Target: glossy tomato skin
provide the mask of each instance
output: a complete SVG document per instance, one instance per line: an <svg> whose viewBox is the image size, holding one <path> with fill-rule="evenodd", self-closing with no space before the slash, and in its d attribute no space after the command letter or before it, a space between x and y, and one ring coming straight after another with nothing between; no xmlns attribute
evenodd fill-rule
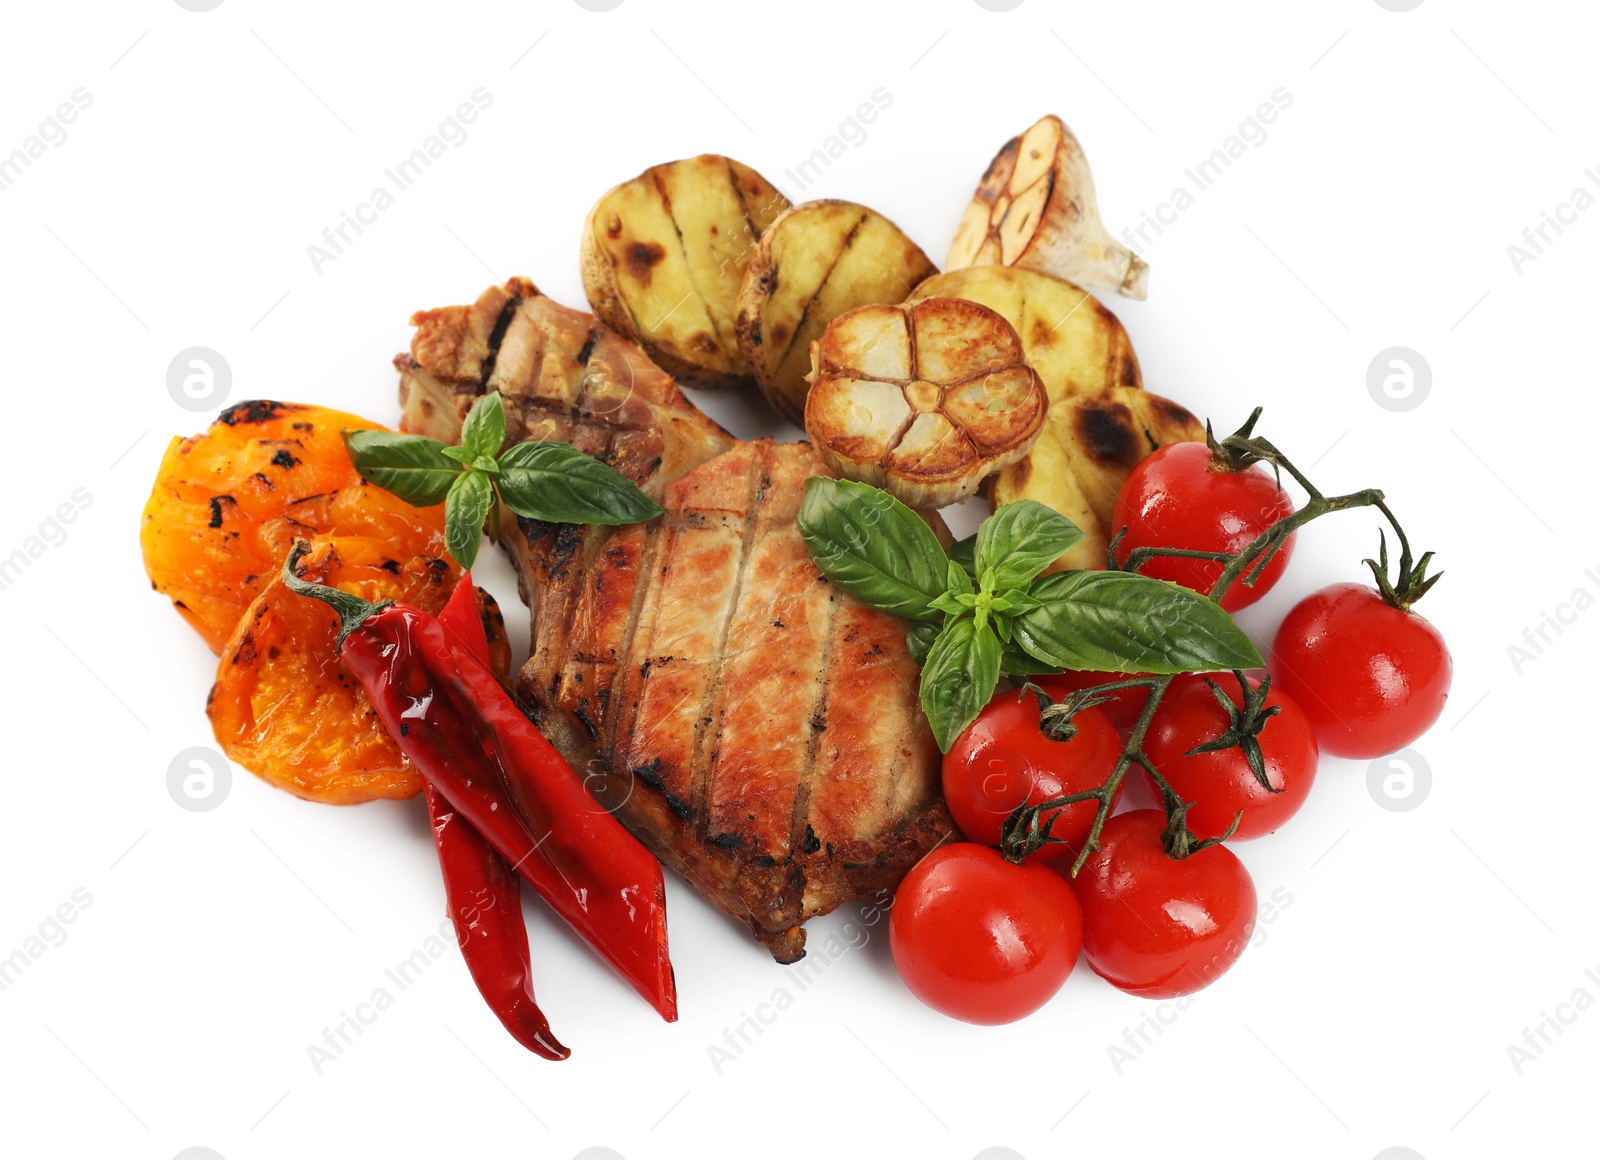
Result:
<svg viewBox="0 0 1600 1160"><path fill-rule="evenodd" d="M1118 493L1112 521L1113 532L1129 529L1116 548L1120 559L1136 547L1160 547L1233 553L1243 549L1274 523L1294 513L1294 503L1266 468L1259 464L1238 473L1214 469L1212 451L1203 443L1176 443L1157 450L1135 466ZM1213 561L1157 557L1138 569L1142 575L1175 582L1207 595L1223 568ZM1252 587L1236 581L1224 595L1220 605L1230 612L1252 605L1274 586L1286 567L1295 541L1291 534Z"/></svg>
<svg viewBox="0 0 1600 1160"><path fill-rule="evenodd" d="M1074 671L1070 670L1061 673L1036 675L1026 678L1048 692L1058 702L1070 693L1143 674L1132 674L1086 670ZM1149 696L1146 688L1130 688L1107 694L1108 699L1096 707L1119 729L1131 729L1136 723Z"/></svg>
<svg viewBox="0 0 1600 1160"><path fill-rule="evenodd" d="M1143 744L1144 751L1184 802L1194 803L1186 815L1190 830L1201 838L1221 837L1240 810L1244 814L1231 839L1255 838L1275 831L1301 808L1310 793L1315 776L1319 752L1311 721L1299 705L1273 682L1268 689L1266 706L1279 708L1257 736L1268 778L1276 792L1268 791L1256 778L1239 747L1184 756L1191 749L1221 736L1229 727L1229 718L1203 679L1190 673L1175 680L1158 705ZM1244 700L1237 679L1230 673L1218 673L1211 678L1237 707ZM1251 688L1258 688L1261 681L1250 678Z"/></svg>
<svg viewBox="0 0 1600 1160"><path fill-rule="evenodd" d="M1091 707L1073 715L1077 733L1067 741L1052 741L1041 731L1038 699L1033 693L1008 690L997 693L943 758L942 775L945 800L956 823L968 840L983 845L999 845L1004 821L1023 800L1035 803L1096 788L1105 782L1120 755L1122 740L1101 710ZM1066 843L1047 845L1028 857L1036 862L1075 856L1092 824L1098 804L1091 800L1067 806L1052 824L1050 834Z"/></svg>
<svg viewBox="0 0 1600 1160"><path fill-rule="evenodd" d="M1012 1022L1034 1012L1056 994L1074 967L1082 944L1082 915L1073 890L1059 873L1039 864L1011 864L989 847L963 842L940 846L914 866L899 886L890 918L890 947L896 967L912 992L927 1005L955 1019L988 1025Z"/></svg>
<svg viewBox="0 0 1600 1160"><path fill-rule="evenodd" d="M1101 830L1101 848L1087 859L1074 884L1083 914L1083 951L1092 969L1119 989L1148 998L1171 998L1201 990L1226 971L1244 950L1254 929L1258 901L1251 876L1226 846L1213 846L1180 860L1169 858L1161 841L1166 816L1159 810L1140 810L1112 817Z"/></svg>
<svg viewBox="0 0 1600 1160"><path fill-rule="evenodd" d="M1437 721L1445 708L1453 672L1452 659L1441 633L1421 615L1389 606L1374 587L1344 582L1317 591L1290 610L1274 640L1269 667L1275 683L1298 701L1311 721L1324 751L1341 757L1371 758L1391 753L1415 741Z"/></svg>

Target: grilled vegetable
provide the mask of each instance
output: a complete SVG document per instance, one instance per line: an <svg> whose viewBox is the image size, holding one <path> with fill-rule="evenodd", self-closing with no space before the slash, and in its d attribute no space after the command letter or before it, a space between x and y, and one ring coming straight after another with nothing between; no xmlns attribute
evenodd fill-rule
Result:
<svg viewBox="0 0 1600 1160"><path fill-rule="evenodd" d="M799 205L779 216L762 236L747 267L739 297L737 324L739 342L765 395L780 414L798 424L803 422L810 366L810 346L834 318L860 306L899 303L936 268L923 252L888 219L863 206L836 200L822 200Z"/></svg>
<svg viewBox="0 0 1600 1160"><path fill-rule="evenodd" d="M708 154L656 166L607 192L591 210L582 233L580 259L585 292L596 316L611 328L643 345L661 368L691 386L722 389L740 386L752 373L734 335L734 312L744 269L759 236L788 206L787 200L757 172L730 158Z"/></svg>
<svg viewBox="0 0 1600 1160"><path fill-rule="evenodd" d="M994 265L1035 270L1064 278L1085 287L1111 290L1142 301L1147 293L1148 266L1127 248L1113 240L1101 222L1088 162L1076 138L1057 116L1048 115L1005 144L992 161L959 225L946 262L950 270Z"/></svg>
<svg viewBox="0 0 1600 1160"><path fill-rule="evenodd" d="M1024 361L1022 342L1004 318L984 306L953 298L931 298L910 306L868 306L834 318L812 349L813 386L806 404L806 431L826 463L843 477L880 486L912 508L941 507L972 495L986 476L1019 460L1035 442L1044 424L1048 402L1038 375Z"/></svg>
<svg viewBox="0 0 1600 1160"><path fill-rule="evenodd" d="M422 788L415 770L378 720L364 691L341 667L335 642L339 619L327 606L292 595L273 569L268 584L249 609L226 648L206 707L217 741L227 756L271 783L306 799L335 804L353 804L379 798L409 798ZM397 556L381 540L341 536L321 539L299 566L301 576L372 600L399 599L435 611L443 607L457 582L457 569L438 556ZM498 633L502 672L510 663L503 632Z"/></svg>
<svg viewBox="0 0 1600 1160"><path fill-rule="evenodd" d="M387 541L393 558L444 554L442 507L415 509L378 488L363 485L340 438L342 429L373 429L377 425L356 416L324 408L255 400L227 408L203 435L173 440L164 457L142 517L140 538L146 570L154 588L168 597L214 652L220 652L246 609L274 575L294 540L332 532Z"/></svg>
<svg viewBox="0 0 1600 1160"><path fill-rule="evenodd" d="M492 669L426 611L407 602L374 602L301 578L295 566L308 548L300 543L284 563L284 586L337 615L336 655L369 695L373 712L431 784L601 957L670 1022L678 1019L674 976L668 953L663 874L658 861L586 792L585 784L528 719Z"/></svg>

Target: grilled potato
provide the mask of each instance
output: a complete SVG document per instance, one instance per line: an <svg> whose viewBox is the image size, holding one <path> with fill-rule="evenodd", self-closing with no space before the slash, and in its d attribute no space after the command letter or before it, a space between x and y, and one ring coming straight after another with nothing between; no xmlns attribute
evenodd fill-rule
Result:
<svg viewBox="0 0 1600 1160"><path fill-rule="evenodd" d="M1105 567L1108 543L1117 530L1110 527L1116 495L1132 469L1145 456L1167 444L1205 439L1204 427L1194 415L1174 402L1136 387L1111 386L1094 393L1052 401L1046 428L1027 456L994 477L989 496L994 508L1019 499L1034 499L1070 518L1086 536L1048 569Z"/></svg>
<svg viewBox="0 0 1600 1160"><path fill-rule="evenodd" d="M957 229L946 263L949 270L992 265L1030 269L1064 278L1086 288L1109 289L1141 301L1147 294L1148 266L1110 236L1100 219L1089 165L1076 138L1059 118L1050 114L1002 147L991 163Z"/></svg>
<svg viewBox="0 0 1600 1160"><path fill-rule="evenodd" d="M1052 403L1114 385L1140 387L1143 382L1132 344L1117 318L1090 294L1076 286L1045 274L991 265L935 275L917 287L906 303L937 297L960 298L986 306L1003 316L1020 335L1027 359L1046 386Z"/></svg>
<svg viewBox="0 0 1600 1160"><path fill-rule="evenodd" d="M836 199L802 203L779 216L762 235L743 277L736 325L739 342L765 395L781 415L797 423L804 422L811 346L833 319L860 306L899 303L936 268L919 247L886 218L865 207Z"/></svg>
<svg viewBox="0 0 1600 1160"><path fill-rule="evenodd" d="M584 289L595 315L610 328L641 343L660 367L689 386L718 389L734 388L750 380L751 370L734 335L734 314L744 269L763 230L789 206L787 200L756 171L730 158L708 154L656 166L607 192L591 210L582 233L580 259Z"/></svg>
<svg viewBox="0 0 1600 1160"><path fill-rule="evenodd" d="M910 306L863 306L835 318L811 347L812 385L805 407L806 432L826 463L842 476L881 487L913 508L938 508L971 496L984 478L1024 457L1044 426L1048 402L1042 382L1024 360L1022 343L1006 319L984 306L952 298L932 298Z"/></svg>

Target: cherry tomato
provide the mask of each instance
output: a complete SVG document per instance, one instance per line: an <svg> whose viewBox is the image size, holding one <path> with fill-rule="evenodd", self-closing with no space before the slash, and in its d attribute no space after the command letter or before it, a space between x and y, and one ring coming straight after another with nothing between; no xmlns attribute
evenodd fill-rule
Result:
<svg viewBox="0 0 1600 1160"><path fill-rule="evenodd" d="M1059 990L1075 964L1082 944L1082 917L1075 893L1060 874L1042 865L1011 863L989 847L963 842L940 846L914 866L899 886L890 919L890 947L896 967L912 992L925 1004L954 1018L980 1025L1013 1022L1037 1010Z"/></svg>
<svg viewBox="0 0 1600 1160"><path fill-rule="evenodd" d="M1142 460L1129 475L1116 497L1112 530L1129 529L1118 545L1119 558L1136 547L1155 547L1233 553L1246 547L1271 525L1295 512L1292 500L1262 464L1235 473L1214 468L1212 451L1203 443L1168 444ZM1142 575L1175 582L1206 595L1221 575L1222 565L1213 561L1157 557L1138 569ZM1294 544L1290 535L1252 587L1236 580L1219 603L1232 612L1254 603L1272 588L1284 571Z"/></svg>
<svg viewBox="0 0 1600 1160"><path fill-rule="evenodd" d="M1254 929L1258 901L1251 877L1237 857L1223 845L1211 846L1180 860L1168 856L1161 841L1166 819L1161 810L1133 811L1110 818L1102 830L1099 850L1090 855L1074 883L1083 914L1083 950L1092 969L1122 990L1149 998L1172 998L1202 989L1224 973L1242 953Z"/></svg>
<svg viewBox="0 0 1600 1160"><path fill-rule="evenodd" d="M1310 792L1318 764L1318 747L1310 721L1300 706L1274 683L1269 684L1264 707L1279 709L1266 719L1256 739L1273 792L1262 786L1251 769L1244 751L1237 746L1186 756L1190 750L1224 735L1230 729L1230 719L1203 678L1187 674L1175 680L1158 705L1143 744L1145 753L1183 801L1193 803L1186 816L1191 831L1202 838L1222 836L1241 810L1242 818L1233 839L1255 838L1276 830L1302 807ZM1233 674L1216 674L1211 678L1236 707L1243 707L1243 695ZM1250 679L1251 689L1258 689L1261 681Z"/></svg>
<svg viewBox="0 0 1600 1160"><path fill-rule="evenodd" d="M1070 693L1143 674L1131 674L1088 670L1070 671L1060 673L1035 675L1026 678L1049 692L1058 702ZM1119 729L1131 729L1136 723L1149 696L1146 688L1130 688L1107 694L1108 699L1096 707Z"/></svg>
<svg viewBox="0 0 1600 1160"><path fill-rule="evenodd" d="M1032 692L1005 691L996 694L943 758L943 792L952 816L968 840L983 845L999 845L1004 821L1017 806L1094 789L1106 781L1122 750L1121 739L1100 708L1090 707L1074 715L1075 734L1067 741L1053 741L1041 731L1038 699ZM1075 856L1092 824L1098 804L1093 799L1068 806L1055 818L1048 833L1066 844L1049 844L1028 857L1038 861Z"/></svg>
<svg viewBox="0 0 1600 1160"><path fill-rule="evenodd" d="M1282 623L1274 641L1269 667L1275 682L1298 701L1310 719L1325 751L1342 757L1373 758L1405 747L1426 732L1443 713L1452 679L1453 663L1441 633L1417 612L1393 608L1373 587L1343 582L1319 590L1295 606Z"/></svg>

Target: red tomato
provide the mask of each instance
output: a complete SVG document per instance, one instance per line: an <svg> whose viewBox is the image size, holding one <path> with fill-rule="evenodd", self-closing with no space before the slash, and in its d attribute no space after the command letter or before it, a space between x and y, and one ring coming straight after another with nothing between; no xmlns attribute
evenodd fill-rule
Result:
<svg viewBox="0 0 1600 1160"><path fill-rule="evenodd" d="M1063 673L1034 675L1026 678L1046 690L1058 702L1070 693L1135 676L1147 675L1095 671L1089 670L1069 671ZM1131 729L1136 723L1149 696L1146 688L1131 688L1108 694L1108 699L1096 707L1119 729Z"/></svg>
<svg viewBox="0 0 1600 1160"><path fill-rule="evenodd" d="M1142 749L1184 802L1193 802L1186 816L1191 831L1202 838L1222 836L1241 809L1244 813L1233 839L1255 838L1276 830L1299 810L1310 793L1317 767L1318 749L1310 720L1294 700L1282 693L1275 680L1268 688L1266 706L1278 708L1255 737L1273 793L1260 784L1239 747L1183 756L1192 749L1222 736L1230 728L1230 719L1203 678L1186 674L1174 681L1156 708ZM1243 706L1243 695L1232 673L1218 673L1211 678L1236 706ZM1258 689L1261 681L1250 679L1251 689Z"/></svg>
<svg viewBox="0 0 1600 1160"><path fill-rule="evenodd" d="M1004 820L1024 801L1035 803L1096 788L1106 781L1120 754L1123 742L1100 708L1086 708L1073 716L1076 734L1067 741L1053 741L1041 731L1038 698L1030 692L1003 691L996 694L943 758L943 792L952 816L969 841L988 846L999 845ZM1069 805L1054 819L1049 834L1067 844L1045 846L1029 857L1035 860L1075 857L1092 824L1098 803L1092 800Z"/></svg>
<svg viewBox="0 0 1600 1160"><path fill-rule="evenodd" d="M1273 644L1270 668L1274 681L1298 701L1310 719L1325 751L1342 757L1373 758L1405 747L1426 732L1443 713L1452 679L1453 663L1441 633L1420 614L1391 607L1373 587L1343 582L1317 591L1294 607L1282 623Z"/></svg>
<svg viewBox="0 0 1600 1160"><path fill-rule="evenodd" d="M1160 449L1143 459L1130 474L1117 495L1112 522L1113 532L1129 529L1118 545L1119 558L1138 546L1234 553L1244 548L1275 522L1294 513L1294 504L1267 468L1259 464L1238 473L1214 469L1212 451L1203 443L1176 443ZM1213 561L1158 557L1139 568L1140 574L1178 583L1206 595L1221 575L1222 565ZM1256 602L1276 583L1286 567L1294 542L1291 534L1251 588L1236 580L1220 601L1224 609L1235 611Z"/></svg>
<svg viewBox="0 0 1600 1160"><path fill-rule="evenodd" d="M914 866L899 886L890 918L890 946L895 965L911 991L928 1006L954 1018L980 1025L1013 1022L1037 1010L1059 990L1075 964L1082 944L1082 916L1074 892L1061 875L1043 865L1013 864L988 847L963 842L941 846Z"/></svg>
<svg viewBox="0 0 1600 1160"><path fill-rule="evenodd" d="M1149 998L1171 998L1200 990L1225 972L1242 953L1254 929L1258 901L1249 872L1226 846L1213 846L1180 860L1169 857L1161 841L1166 818L1160 810L1130 812L1111 818L1102 829L1100 850L1090 855L1074 884L1083 913L1083 950L1092 969L1122 990Z"/></svg>

